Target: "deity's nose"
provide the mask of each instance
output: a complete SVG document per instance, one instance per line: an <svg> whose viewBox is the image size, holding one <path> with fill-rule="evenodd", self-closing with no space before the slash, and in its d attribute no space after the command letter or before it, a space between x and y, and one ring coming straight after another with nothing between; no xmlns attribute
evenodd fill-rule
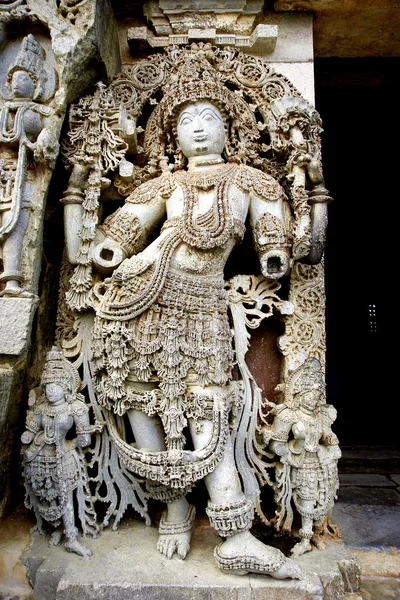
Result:
<svg viewBox="0 0 400 600"><path fill-rule="evenodd" d="M200 115L197 115L194 120L194 131L196 132L203 131L203 123L201 117L200 119Z"/></svg>

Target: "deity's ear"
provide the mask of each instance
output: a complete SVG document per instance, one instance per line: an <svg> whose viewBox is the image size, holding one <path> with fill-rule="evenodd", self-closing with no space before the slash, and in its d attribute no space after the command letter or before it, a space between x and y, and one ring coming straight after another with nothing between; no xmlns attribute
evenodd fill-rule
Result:
<svg viewBox="0 0 400 600"><path fill-rule="evenodd" d="M41 100L44 94L45 88L46 78L44 74L44 72L39 78L36 84L34 93L33 100L37 101Z"/></svg>

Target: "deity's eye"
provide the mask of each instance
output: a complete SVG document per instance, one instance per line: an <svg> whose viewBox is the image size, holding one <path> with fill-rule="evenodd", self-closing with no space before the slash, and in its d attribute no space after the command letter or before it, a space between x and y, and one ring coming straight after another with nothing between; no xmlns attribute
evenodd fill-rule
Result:
<svg viewBox="0 0 400 600"><path fill-rule="evenodd" d="M192 119L191 118L187 116L183 116L180 120L178 124L180 126L184 126L189 125L192 121Z"/></svg>
<svg viewBox="0 0 400 600"><path fill-rule="evenodd" d="M202 116L203 120L208 121L214 121L215 119L214 115L213 115L210 113L206 113L203 117Z"/></svg>

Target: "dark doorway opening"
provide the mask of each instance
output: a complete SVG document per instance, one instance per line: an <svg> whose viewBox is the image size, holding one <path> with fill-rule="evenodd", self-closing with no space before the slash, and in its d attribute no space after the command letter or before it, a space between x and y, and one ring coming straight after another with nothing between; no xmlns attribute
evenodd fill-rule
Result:
<svg viewBox="0 0 400 600"><path fill-rule="evenodd" d="M315 64L316 86L316 106L324 121L323 156L326 184L335 200L330 207L326 259L327 318L327 383L328 401L338 408L336 431L344 445L398 446L399 410L397 369L395 363L397 348L398 295L395 262L398 251L398 235L397 205L399 201L399 112L397 87L400 59L367 59L318 59Z"/></svg>

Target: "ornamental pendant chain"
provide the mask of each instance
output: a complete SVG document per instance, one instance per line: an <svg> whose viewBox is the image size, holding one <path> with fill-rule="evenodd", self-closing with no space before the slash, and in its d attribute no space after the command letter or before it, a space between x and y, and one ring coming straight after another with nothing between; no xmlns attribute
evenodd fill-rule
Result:
<svg viewBox="0 0 400 600"><path fill-rule="evenodd" d="M203 249L210 249L224 246L234 234L234 222L228 202L228 191L235 165L231 167L224 166L224 175L219 178L201 175L196 177L185 173L186 177L182 178L177 178L183 190L184 202L180 233L181 240L191 246ZM209 189L214 186L214 199L211 208L205 213L195 216L194 211L198 203L199 189Z"/></svg>

